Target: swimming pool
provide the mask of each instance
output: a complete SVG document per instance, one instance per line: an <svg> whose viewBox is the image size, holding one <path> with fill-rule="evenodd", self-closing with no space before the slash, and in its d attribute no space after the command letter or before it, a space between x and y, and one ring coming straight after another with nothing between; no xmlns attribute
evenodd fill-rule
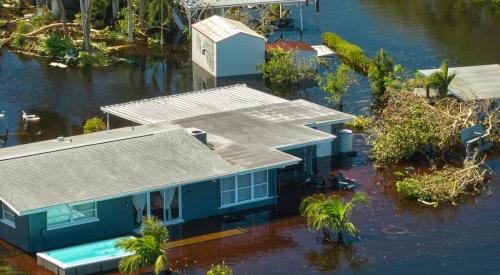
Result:
<svg viewBox="0 0 500 275"><path fill-rule="evenodd" d="M116 269L121 258L131 255L132 254L116 247L116 244L118 240L134 237L128 236L75 246L59 249L41 253L37 253L37 264L57 274L64 275L76 275L96 273L108 270Z"/></svg>

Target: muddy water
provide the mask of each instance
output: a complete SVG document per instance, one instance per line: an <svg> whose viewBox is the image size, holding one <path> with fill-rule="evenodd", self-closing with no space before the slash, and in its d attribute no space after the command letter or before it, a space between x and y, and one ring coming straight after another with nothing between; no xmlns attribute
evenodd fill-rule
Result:
<svg viewBox="0 0 500 275"><path fill-rule="evenodd" d="M500 217L496 210L499 205L500 193L495 191L500 179L496 176L492 181L488 194L456 207L443 207L435 209L400 199L393 189L385 185L384 179L368 166L342 170L345 176L357 179L363 185L359 190L365 192L372 198L370 207L354 211L352 220L361 232L361 239L350 238L347 246L319 243L316 234L308 230L304 219L290 213L290 209L298 209L298 203L292 198L280 195L280 203L276 209L254 213L254 218L247 218L254 227L248 227L248 232L241 235L175 249L170 252L170 258L175 268L182 269L189 274L202 274L211 264L224 261L233 268L236 274L317 274L338 272L342 274L427 274L431 272L438 274L498 274L500 257L500 235L497 230L500 226ZM496 161L489 163L499 169L500 162ZM350 193L340 193L341 196L350 197ZM278 218L282 212L286 213L285 218ZM265 223L266 218L271 220Z"/></svg>

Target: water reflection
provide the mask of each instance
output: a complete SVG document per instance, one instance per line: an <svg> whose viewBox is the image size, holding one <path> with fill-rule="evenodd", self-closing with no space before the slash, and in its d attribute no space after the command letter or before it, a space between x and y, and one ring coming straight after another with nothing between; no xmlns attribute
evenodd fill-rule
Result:
<svg viewBox="0 0 500 275"><path fill-rule="evenodd" d="M347 262L353 271L358 271L367 266L368 264L368 258L357 251L358 249L351 245L328 244L323 246L320 250L311 250L305 253L304 256L305 262L321 273L328 273L335 272L343 263Z"/></svg>

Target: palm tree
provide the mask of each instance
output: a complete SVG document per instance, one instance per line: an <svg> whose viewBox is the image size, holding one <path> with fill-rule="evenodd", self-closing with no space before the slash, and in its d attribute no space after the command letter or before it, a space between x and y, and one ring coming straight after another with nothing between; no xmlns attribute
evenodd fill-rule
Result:
<svg viewBox="0 0 500 275"><path fill-rule="evenodd" d="M119 264L119 270L123 273L129 274L147 269L152 269L154 274L159 274L168 269L168 260L165 245L168 241L169 237L168 230L161 220L152 216L148 216L143 219L141 231L141 237L132 239L121 240L117 245L118 247L123 249L128 252L132 252L133 254L122 259Z"/></svg>
<svg viewBox="0 0 500 275"><path fill-rule="evenodd" d="M426 94L427 98L430 98L430 89L432 88L436 89L439 98L443 98L447 96L448 92L448 87L452 80L456 77L456 73L454 72L450 74L448 68L448 61L445 60L441 66L440 71L435 72L430 75L426 78Z"/></svg>
<svg viewBox="0 0 500 275"><path fill-rule="evenodd" d="M359 205L366 205L369 201L368 197L363 193L358 192L354 194L350 201L345 201L333 194L329 195L322 194L318 194L304 198L300 205L300 211L302 216L307 218L307 223L309 228L314 231L322 232L322 238L326 241L332 241L332 235L337 234L337 243L343 243L343 239L342 232L345 231L354 236L359 236L359 231L350 220L350 216L354 208Z"/></svg>

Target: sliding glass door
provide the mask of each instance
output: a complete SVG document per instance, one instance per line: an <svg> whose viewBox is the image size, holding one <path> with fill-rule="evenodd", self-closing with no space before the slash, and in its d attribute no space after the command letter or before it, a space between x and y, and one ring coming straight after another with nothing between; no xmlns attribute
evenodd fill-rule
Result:
<svg viewBox="0 0 500 275"><path fill-rule="evenodd" d="M135 195L133 196L134 214L134 221L136 225L140 225L143 217L148 215L153 216L168 224L176 223L182 221L182 208L181 187L172 187Z"/></svg>

